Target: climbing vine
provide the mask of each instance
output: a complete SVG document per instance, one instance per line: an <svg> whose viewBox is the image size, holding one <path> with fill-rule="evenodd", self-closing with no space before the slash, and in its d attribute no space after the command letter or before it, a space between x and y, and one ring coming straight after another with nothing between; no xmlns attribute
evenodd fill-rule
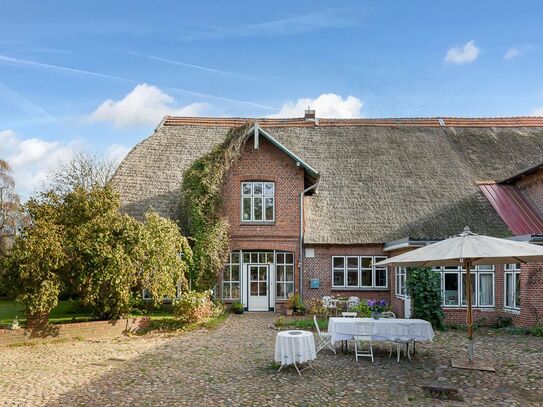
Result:
<svg viewBox="0 0 543 407"><path fill-rule="evenodd" d="M187 217L187 232L193 240L193 266L191 272L191 277L196 289L208 289L214 286L220 273L228 259L228 232L229 226L226 218L221 215L221 205L222 201L221 192L225 175L239 155L248 136L247 132L248 125L230 129L223 143L214 147L210 152L194 162L185 172L182 185L184 212Z"/></svg>

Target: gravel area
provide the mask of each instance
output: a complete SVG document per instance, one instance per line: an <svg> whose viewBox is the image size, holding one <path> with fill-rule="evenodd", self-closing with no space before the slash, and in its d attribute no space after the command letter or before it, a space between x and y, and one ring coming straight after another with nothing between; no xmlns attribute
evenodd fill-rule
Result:
<svg viewBox="0 0 543 407"><path fill-rule="evenodd" d="M269 328L276 317L270 313L246 313L240 316L233 314L221 328L211 331L198 331L175 337L153 336L92 341L76 341L45 344L29 347L0 347L0 405L30 406L49 405L81 406L238 405L295 405L299 406L346 405L466 406L543 406L543 338L486 334L477 338L475 354L495 364L496 373L454 369L449 366L449 358L465 354L465 332L437 333L434 343L417 345L417 353L412 363L403 358L399 364L384 351L378 350L374 364L367 360L355 361L353 354L333 353L328 350L321 351L312 366L300 378L292 367L278 373L272 361L276 332ZM465 402L436 400L426 397L421 386L431 382L458 387Z"/></svg>

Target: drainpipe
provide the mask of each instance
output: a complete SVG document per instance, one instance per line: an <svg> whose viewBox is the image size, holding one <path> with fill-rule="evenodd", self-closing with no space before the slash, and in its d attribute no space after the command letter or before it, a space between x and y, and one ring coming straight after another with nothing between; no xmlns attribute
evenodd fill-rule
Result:
<svg viewBox="0 0 543 407"><path fill-rule="evenodd" d="M319 182L318 180L317 182L304 190L300 194L300 222L299 245L299 293L301 298L303 299L303 243L304 221L303 210L304 196L306 193L314 189L318 186Z"/></svg>

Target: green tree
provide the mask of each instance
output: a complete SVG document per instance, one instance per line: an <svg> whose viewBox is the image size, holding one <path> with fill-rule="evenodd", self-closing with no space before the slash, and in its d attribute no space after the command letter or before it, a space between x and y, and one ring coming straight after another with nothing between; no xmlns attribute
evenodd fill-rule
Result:
<svg viewBox="0 0 543 407"><path fill-rule="evenodd" d="M120 203L119 196L110 185L87 188L78 186L63 196L51 191L29 201L26 208L33 222L16 240L15 245L6 262L17 298L24 304L29 313L47 314L55 305L60 291L65 289L76 294L95 316L102 318L116 318L129 312L132 295L141 295L141 287L149 288L158 302L164 295L173 296L177 287L186 288L186 273L192 258L191 249L175 224L154 213L147 214L145 224L119 212ZM185 255L181 260L180 253Z"/></svg>
<svg viewBox="0 0 543 407"><path fill-rule="evenodd" d="M66 262L66 255L63 249L61 228L49 218L35 219L31 228L27 228L17 237L10 253L4 260L4 266L7 272L7 281L11 289L16 295L16 299L25 306L25 311L29 319L34 318L39 319L49 314L50 310L56 306L63 281L62 271Z"/></svg>
<svg viewBox="0 0 543 407"><path fill-rule="evenodd" d="M413 313L413 317L425 320L431 323L434 328L439 329L444 329L444 314L442 308L441 279L439 273L434 272L429 268L414 268L408 270L406 283L406 287L412 300Z"/></svg>
<svg viewBox="0 0 543 407"><path fill-rule="evenodd" d="M184 292L187 288L187 277L192 260L192 251L186 238L182 236L178 227L173 221L161 217L155 212L148 212L145 216L145 221L142 229L143 235L141 247L141 266L140 287L148 290L156 305L165 297L174 298L178 290Z"/></svg>

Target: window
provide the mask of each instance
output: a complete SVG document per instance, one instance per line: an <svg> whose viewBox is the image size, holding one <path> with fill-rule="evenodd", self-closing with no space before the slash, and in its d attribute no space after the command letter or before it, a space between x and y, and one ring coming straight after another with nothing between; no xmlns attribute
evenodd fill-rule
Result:
<svg viewBox="0 0 543 407"><path fill-rule="evenodd" d="M406 268L404 267L396 267L395 272L395 292L396 296L400 297L404 297L406 293L406 285L405 287L406 279Z"/></svg>
<svg viewBox="0 0 543 407"><path fill-rule="evenodd" d="M222 293L223 299L228 300L240 300L240 252L230 252L230 259L223 272L222 287Z"/></svg>
<svg viewBox="0 0 543 407"><path fill-rule="evenodd" d="M467 307L467 274L459 267L438 267L433 270L442 274L441 283L443 298L443 303L444 307ZM477 307L494 307L495 303L495 287L494 266L478 266L470 272L471 278L471 288L472 306Z"/></svg>
<svg viewBox="0 0 543 407"><path fill-rule="evenodd" d="M374 266L375 263L387 258L383 256L332 256L332 287L363 288L387 288L387 271L386 267L378 267Z"/></svg>
<svg viewBox="0 0 543 407"><path fill-rule="evenodd" d="M270 222L275 220L275 182L242 182L241 189L241 218L243 222Z"/></svg>
<svg viewBox="0 0 543 407"><path fill-rule="evenodd" d="M511 309L520 310L520 297L521 293L520 278L520 264L509 264L505 266L505 284L504 291L505 289L504 307Z"/></svg>
<svg viewBox="0 0 543 407"><path fill-rule="evenodd" d="M280 300L287 299L294 291L294 258L293 253L279 253L279 251L276 255L276 298Z"/></svg>

